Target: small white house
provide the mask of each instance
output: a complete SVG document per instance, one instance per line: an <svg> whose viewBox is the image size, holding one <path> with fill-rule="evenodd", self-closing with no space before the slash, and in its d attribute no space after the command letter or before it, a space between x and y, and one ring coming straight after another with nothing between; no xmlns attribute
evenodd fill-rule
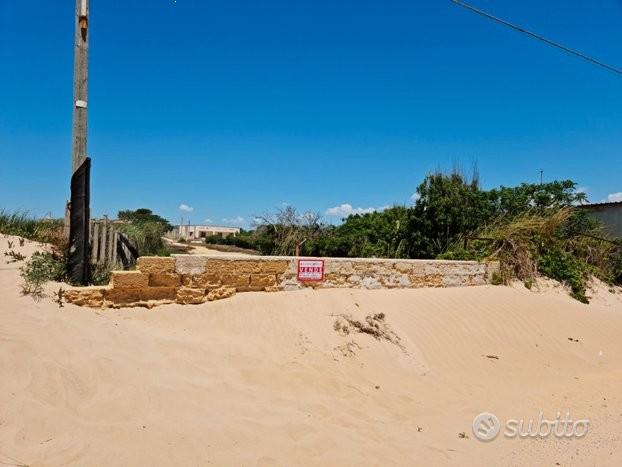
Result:
<svg viewBox="0 0 622 467"><path fill-rule="evenodd" d="M225 237L231 235L235 236L240 232L240 228L223 226L201 225L176 225L171 231L167 233L166 237L176 240L184 239L188 241L203 239L209 236L218 235Z"/></svg>

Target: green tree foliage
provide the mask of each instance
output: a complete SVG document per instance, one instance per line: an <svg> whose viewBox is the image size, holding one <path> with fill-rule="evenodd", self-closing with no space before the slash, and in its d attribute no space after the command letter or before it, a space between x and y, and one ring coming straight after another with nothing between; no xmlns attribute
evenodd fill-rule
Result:
<svg viewBox="0 0 622 467"><path fill-rule="evenodd" d="M491 202L489 193L480 189L477 179L467 180L459 173L446 174L436 173L427 176L417 189L418 198L412 210L408 227L409 236L408 241L408 253L409 257L431 258L442 252L454 241L457 236L474 231L482 225L489 222L495 216L494 207Z"/></svg>
<svg viewBox="0 0 622 467"><path fill-rule="evenodd" d="M291 207L292 212L279 211L271 216L263 216L254 230L224 239L207 239L208 242L229 244L257 250L265 254L294 254L296 244L301 244L301 253L311 256L351 257L423 258L434 258L450 249L458 239L464 239L500 218L511 218L526 212L543 212L548 209L569 206L585 200L585 194L575 192L575 183L571 181L558 181L542 184L522 184L517 187L502 187L490 190L482 190L476 177L470 180L455 171L450 174L434 173L427 176L417 188L418 199L412 207L397 206L378 212L349 216L338 226L320 224L316 217L310 224Z"/></svg>
<svg viewBox="0 0 622 467"><path fill-rule="evenodd" d="M340 226L325 226L322 233L306 245L303 251L306 255L337 257L382 257L405 258L408 254L407 247L409 212L408 208L396 206L383 211L349 216Z"/></svg>
<svg viewBox="0 0 622 467"><path fill-rule="evenodd" d="M480 188L476 178L470 181L458 173L447 174L438 173L429 175L417 189L419 197L414 207L409 226L409 257L432 258L444 252L459 238L464 238L485 227L492 222L502 218L510 219L525 213L542 213L550 209L567 207L585 200L585 193L576 193L576 184L571 181L557 181L541 184L522 184L516 187L502 187L487 191Z"/></svg>
<svg viewBox="0 0 622 467"><path fill-rule="evenodd" d="M575 192L575 183L570 181L552 182L539 185L525 184L513 188L503 187L487 191L480 188L477 178L468 181L463 175L454 172L450 174L435 173L427 176L417 189L418 199L413 207L393 207L380 212L348 216L340 226L324 226L322 234L304 248L306 254L318 256L419 258L433 258L449 249L457 239L469 236L501 217L510 218L525 213L569 206L585 199L585 194Z"/></svg>
<svg viewBox="0 0 622 467"><path fill-rule="evenodd" d="M585 193L576 191L576 183L569 180L557 181L541 184L528 184L524 183L516 187L501 187L490 191L489 196L494 208L495 214L497 215L515 216L528 211L544 212L546 210L552 208L558 208L586 202L587 198Z"/></svg>
<svg viewBox="0 0 622 467"><path fill-rule="evenodd" d="M130 210L118 211L118 219L121 220L130 222L134 224L151 223L157 223L162 225L167 231L172 229L172 226L169 221L154 213L149 209L144 208L140 208L134 211Z"/></svg>

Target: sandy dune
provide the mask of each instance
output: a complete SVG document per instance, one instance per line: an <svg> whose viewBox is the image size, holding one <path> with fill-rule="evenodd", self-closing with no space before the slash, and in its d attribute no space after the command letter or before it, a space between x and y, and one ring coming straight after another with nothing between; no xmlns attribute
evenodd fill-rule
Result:
<svg viewBox="0 0 622 467"><path fill-rule="evenodd" d="M620 465L622 458L622 308L617 297L587 307L561 294L529 292L519 288L486 286L458 289L429 289L384 291L334 290L239 294L231 299L194 306L169 305L152 310L136 309L98 312L69 305L62 308L49 299L37 303L18 294L18 271L0 257L0 465L261 465ZM485 443L472 436L471 423L476 414L488 410L501 418L535 418L541 409L548 419L569 408L572 418L590 418L590 432L582 439L497 439ZM381 313L393 342L353 331L346 335L333 329L341 314L364 322L366 316ZM6 240L0 237L0 251L6 247ZM21 249L32 252L32 244Z"/></svg>

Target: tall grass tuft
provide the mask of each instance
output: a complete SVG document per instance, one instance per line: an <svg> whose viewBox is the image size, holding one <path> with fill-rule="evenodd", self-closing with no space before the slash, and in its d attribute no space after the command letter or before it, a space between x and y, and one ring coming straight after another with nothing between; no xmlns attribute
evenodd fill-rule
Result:
<svg viewBox="0 0 622 467"><path fill-rule="evenodd" d="M159 222L154 222L149 221L145 222L133 222L120 225L119 229L126 235L137 249L141 256L149 255L166 256L170 254L166 248L162 239L167 230L165 225Z"/></svg>
<svg viewBox="0 0 622 467"><path fill-rule="evenodd" d="M31 240L50 244L61 253L66 252L67 242L63 233L64 223L63 219L38 219L29 215L27 212L19 211L11 213L5 210L0 210L0 234L19 236Z"/></svg>

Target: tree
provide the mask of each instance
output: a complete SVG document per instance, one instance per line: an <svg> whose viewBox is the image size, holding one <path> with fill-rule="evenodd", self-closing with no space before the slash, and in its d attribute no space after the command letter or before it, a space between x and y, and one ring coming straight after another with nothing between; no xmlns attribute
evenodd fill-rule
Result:
<svg viewBox="0 0 622 467"><path fill-rule="evenodd" d="M448 175L441 173L436 173L428 175L416 190L419 196L409 218L408 231L408 253L410 257L421 258L434 257L448 247L457 236L473 231L490 221L494 214L494 208L490 203L486 192L480 189L478 181L475 177L470 181L456 171Z"/></svg>
<svg viewBox="0 0 622 467"><path fill-rule="evenodd" d="M153 213L152 210L145 208L140 208L134 211L130 210L118 211L118 219L130 222L137 224L139 223L152 222L160 223L165 227L167 231L172 229L172 226L167 219Z"/></svg>
<svg viewBox="0 0 622 467"><path fill-rule="evenodd" d="M530 211L536 211L540 213L547 209L554 208L561 208L583 203L588 200L585 192L576 192L576 183L570 180L564 180L540 184L531 184L523 183L516 187L501 187L490 191L489 195L495 209L497 215L514 216Z"/></svg>

